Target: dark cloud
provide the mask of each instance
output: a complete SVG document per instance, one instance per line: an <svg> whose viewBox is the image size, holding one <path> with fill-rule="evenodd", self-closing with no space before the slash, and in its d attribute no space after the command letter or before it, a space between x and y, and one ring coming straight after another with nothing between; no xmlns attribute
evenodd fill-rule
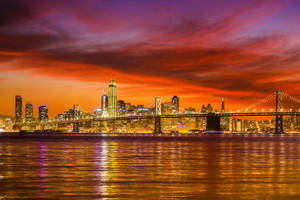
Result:
<svg viewBox="0 0 300 200"><path fill-rule="evenodd" d="M34 8L33 10L32 4L36 2L35 0L1 0L0 3L0 27L3 26L12 25L16 25L29 19L33 19L37 13L36 12Z"/></svg>
<svg viewBox="0 0 300 200"><path fill-rule="evenodd" d="M239 92L260 93L268 93L285 84L290 87L296 85L297 81L287 79L295 73L297 73L295 63L299 62L299 50L281 51L277 53L271 52L281 40L288 42L282 37L271 33L267 35L250 36L244 33L242 37L233 37L240 30L240 26L248 26L248 21L262 19L253 17L246 18L244 15L254 10L263 4L263 1L248 5L236 10L220 19L209 22L202 18L181 16L177 17L175 21L164 21L156 24L157 17L153 22L149 22L150 26L146 23L140 26L123 21L115 22L112 15L108 20L109 28L103 29L102 24L98 23L103 19L89 19L92 15L86 16L79 3L72 9L73 4L64 2L60 5L68 5L69 12L61 13L62 6L58 6L60 1L55 1L55 7L48 0L45 5L39 4L39 9L47 10L48 5L51 9L52 23L56 24L57 19L68 19L64 21L58 21L56 26L43 19L41 24L38 17L35 1L13 1L0 1L1 10L0 23L5 28L0 28L0 62L21 58L23 62L16 66L10 66L11 69L26 69L44 75L76 79L83 81L97 81L104 77L113 76L132 84L145 84L149 86L156 86L164 89L174 87L183 94L200 93L204 90L215 93L228 92L235 93L240 96ZM128 33L124 28L124 36L137 33L147 30L145 37L136 41L123 41L123 32L119 34L114 34L118 28L128 23L133 26L134 31ZM20 23L32 20L39 21L34 30L20 29ZM24 54L6 54L2 52L21 52ZM92 27L89 31L83 30L86 26ZM226 35L230 40L223 40ZM287 78L282 81L278 78ZM100 36L95 36L97 31ZM109 42L105 42L106 37ZM99 40L104 42L99 44Z"/></svg>
<svg viewBox="0 0 300 200"><path fill-rule="evenodd" d="M17 33L6 33L0 32L0 51L30 51L43 47L48 47L46 46L63 40L62 36L63 37L64 36L56 34L48 33L33 33L29 34Z"/></svg>
<svg viewBox="0 0 300 200"><path fill-rule="evenodd" d="M261 38L256 39L251 39L240 46L235 46L235 48L195 49L178 48L158 50L148 49L136 49L132 48L110 51L106 51L102 48L91 52L85 50L64 48L36 52L36 57L47 62L56 61L64 63L68 63L60 73L66 76L78 76L79 80L86 76L86 82L89 79L100 78L99 69L113 70L136 77L154 77L164 79L170 81L164 83L160 82L164 87L173 85L175 81L187 85L192 85L199 88L216 89L223 91L254 91L264 93L272 92L284 83L278 81L272 82L280 77L289 77L295 70L292 65L299 61L299 51L288 52L284 55L280 56L268 55L258 55L244 50L258 43L263 44L265 40ZM54 69L61 66L52 66ZM266 37L266 42L270 39ZM81 67L76 67L77 63ZM80 68L85 65L84 69ZM281 66L285 66L284 70ZM288 80L284 82L288 83Z"/></svg>

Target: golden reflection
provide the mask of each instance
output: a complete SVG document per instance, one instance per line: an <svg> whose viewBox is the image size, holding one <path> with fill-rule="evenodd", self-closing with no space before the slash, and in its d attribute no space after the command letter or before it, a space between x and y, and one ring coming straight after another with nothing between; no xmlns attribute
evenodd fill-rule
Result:
<svg viewBox="0 0 300 200"><path fill-rule="evenodd" d="M121 139L79 139L51 140L45 139L39 140L17 139L16 141L4 140L0 143L0 198L17 198L40 199L47 198L52 199L112 199L214 199L272 199L277 198L286 199L300 195L298 183L300 179L300 137L296 135L284 137L273 135L269 136L257 135L224 135L220 136L214 135L207 135L195 140L191 139L167 140L162 137L151 139L135 139L131 140Z"/></svg>

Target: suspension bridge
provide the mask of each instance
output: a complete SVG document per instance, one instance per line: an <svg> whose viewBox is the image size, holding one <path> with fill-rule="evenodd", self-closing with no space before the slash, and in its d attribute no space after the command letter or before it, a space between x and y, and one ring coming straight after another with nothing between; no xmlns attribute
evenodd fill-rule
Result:
<svg viewBox="0 0 300 200"><path fill-rule="evenodd" d="M54 126L61 126L69 124L73 124L73 132L79 132L79 128L85 124L93 123L98 122L105 122L113 127L111 130L114 131L117 121L127 123L133 120L152 120L154 124L153 125L154 133L162 133L162 119L185 119L183 118L195 119L195 128L199 127L199 119L204 118L206 119L206 131L216 132L217 131L221 131L220 124L221 118L240 117L275 117L275 129L274 133L279 134L284 133L283 117L288 116L300 116L300 100L284 92L277 90L279 91L274 92L266 97L244 108L234 111L224 112L226 111L219 112L201 113L179 114L162 114L161 105L161 100L159 96L155 98L154 110L154 114L132 115L128 115L112 117L96 117L80 119L62 120L51 120L47 122L39 122L42 127L49 125ZM269 105L267 106L262 108L263 105Z"/></svg>

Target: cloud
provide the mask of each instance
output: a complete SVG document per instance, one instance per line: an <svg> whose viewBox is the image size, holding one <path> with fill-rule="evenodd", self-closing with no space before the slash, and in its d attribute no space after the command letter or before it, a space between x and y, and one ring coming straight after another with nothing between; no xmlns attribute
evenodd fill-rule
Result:
<svg viewBox="0 0 300 200"><path fill-rule="evenodd" d="M33 1L31 0L1 0L0 3L0 27L3 26L12 25L16 25L21 22L25 20L34 18L36 14L34 10L30 5Z"/></svg>
<svg viewBox="0 0 300 200"><path fill-rule="evenodd" d="M233 8L228 7L226 13L218 13L213 17L205 15L205 10L188 15L179 9L148 5L148 10L134 9L127 5L128 12L112 2L102 1L90 1L84 5L81 1L72 1L72 4L61 1L45 1L41 3L37 1L17 1L2 1L0 5L3 11L0 23L0 54L1 70L25 70L37 76L45 76L89 82L103 82L113 78L128 86L132 94L136 91L144 93L149 90L151 94L171 95L177 93L187 96L219 96L223 94L229 95L236 100L242 100L256 98L279 88L290 90L298 85L300 51L296 48L291 49L289 37L273 31L262 30L258 32L256 26L277 14L286 4L271 5L272 1L252 1L246 4L237 5ZM158 14L150 14L150 10L156 10Z"/></svg>

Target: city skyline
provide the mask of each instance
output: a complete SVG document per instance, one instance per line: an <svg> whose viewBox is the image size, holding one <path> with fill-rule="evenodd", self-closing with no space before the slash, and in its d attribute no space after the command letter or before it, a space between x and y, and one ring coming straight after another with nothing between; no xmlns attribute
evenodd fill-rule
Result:
<svg viewBox="0 0 300 200"><path fill-rule="evenodd" d="M70 108L75 102L88 111L100 106L99 100L101 88L105 87L110 78L118 80L119 86L118 96L123 100L130 101L134 104L147 104L149 99L156 96L165 97L179 96L183 107L190 105L199 109L201 105L209 102L213 105L219 105L219 99L223 94L227 100L227 109L236 109L263 97L277 88L299 97L299 41L298 37L300 30L298 25L299 5L296 1L214 1L210 2L200 1L175 1L169 2L153 1L149 2L139 1L94 1L84 2L75 0L71 3L62 1L12 1L1 1L0 6L1 11L0 80L1 101L0 114L14 116L12 97L19 94L27 101L32 101L35 108L40 104L47 104L51 115Z"/></svg>
<svg viewBox="0 0 300 200"><path fill-rule="evenodd" d="M300 173L300 0L0 0L0 184L0 199L177 199L297 199L300 195L299 185Z"/></svg>
<svg viewBox="0 0 300 200"><path fill-rule="evenodd" d="M194 109L194 112L203 112L203 109L206 109L203 103L199 108L185 107L180 106L180 101L178 96L174 96L168 99L164 97L162 102L162 97L153 97L153 102L147 105L143 104L138 104L134 105L129 101L125 101L117 98L117 84L116 80L111 79L108 84L107 88L103 88L100 101L101 101L101 106L93 109L94 110L85 110L83 107L83 112L92 114L97 112L101 113L100 117L114 117L118 116L127 110L126 103L137 108L141 107L146 109L155 108L157 100L159 98L159 104L165 104L166 109L170 109L171 113L169 114L179 114L185 112L185 109ZM48 106L45 104L38 104L36 113L33 104L31 101L26 101L26 103L23 107L23 97L20 95L15 95L15 120L16 124L28 123L32 123L35 117L38 121L43 121L41 115L40 109L45 107L47 110L47 114L46 121L51 118L59 118L60 115L67 112L67 110L62 111L59 113L53 113L49 115L48 110ZM222 96L222 104L219 112L225 112L224 105L224 96ZM73 110L79 110L80 105L73 103ZM218 111L218 109L214 109L211 107L209 112ZM208 102L208 107L212 106ZM161 111L158 113L162 114ZM49 119L48 115L51 116ZM106 93L105 91L109 91Z"/></svg>

